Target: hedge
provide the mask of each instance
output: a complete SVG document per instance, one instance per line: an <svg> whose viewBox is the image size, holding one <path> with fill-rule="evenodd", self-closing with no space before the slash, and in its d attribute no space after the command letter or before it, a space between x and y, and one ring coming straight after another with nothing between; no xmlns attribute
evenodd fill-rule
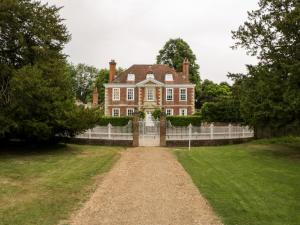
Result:
<svg viewBox="0 0 300 225"><path fill-rule="evenodd" d="M97 123L97 125L102 126L107 126L110 122L112 126L124 126L128 124L129 120L132 120L132 117L114 117L104 116L102 117L101 117Z"/></svg>
<svg viewBox="0 0 300 225"><path fill-rule="evenodd" d="M200 126L202 121L201 117L199 116L167 116L167 120L170 121L173 126L189 126L187 125L191 124L195 126Z"/></svg>

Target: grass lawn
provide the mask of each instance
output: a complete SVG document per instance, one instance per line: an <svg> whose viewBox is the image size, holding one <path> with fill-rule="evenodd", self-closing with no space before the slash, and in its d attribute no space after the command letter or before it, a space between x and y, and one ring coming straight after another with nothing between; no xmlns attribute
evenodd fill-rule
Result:
<svg viewBox="0 0 300 225"><path fill-rule="evenodd" d="M0 150L0 225L22 225L37 224L42 225L51 224L56 224L60 221L68 218L72 211L79 207L79 203L86 199L88 195L95 187L96 176L106 172L119 157L119 151L123 148L76 145L63 145L44 149L35 150L29 149L10 149Z"/></svg>
<svg viewBox="0 0 300 225"><path fill-rule="evenodd" d="M254 141L246 144L214 147L202 147L192 148L191 152L186 149L175 150L178 159L183 166L190 175L202 194L206 197L225 225L300 225L300 137L289 137L287 138Z"/></svg>

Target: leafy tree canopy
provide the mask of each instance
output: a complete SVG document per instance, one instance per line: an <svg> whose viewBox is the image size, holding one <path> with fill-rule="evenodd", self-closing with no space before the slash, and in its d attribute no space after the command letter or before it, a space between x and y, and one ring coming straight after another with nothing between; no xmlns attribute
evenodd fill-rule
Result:
<svg viewBox="0 0 300 225"><path fill-rule="evenodd" d="M0 5L0 106L0 138L17 138L34 141L42 141L51 139L59 135L74 135L93 125L93 121L98 113L94 110L86 110L80 107L75 106L74 101L74 95L72 91L72 74L68 69L64 54L62 52L63 47L69 41L70 36L63 22L59 15L59 8L42 3L38 1L24 0L1 0Z"/></svg>
<svg viewBox="0 0 300 225"><path fill-rule="evenodd" d="M196 84L195 94L196 100L196 106L198 106L198 101L200 93L200 83L199 66L196 62L196 57L189 45L182 39L180 38L176 38L178 39L170 39L159 52L159 53L156 58L156 63L159 64L165 64L169 66L174 68L176 71L181 72L184 59L186 58L189 60L190 64L189 72L190 74L189 79L192 83Z"/></svg>
<svg viewBox="0 0 300 225"><path fill-rule="evenodd" d="M248 124L260 130L269 129L267 134L263 132L262 136L267 136L280 135L294 133L299 133L300 121L300 44L300 3L296 0L259 0L259 10L248 12L248 19L238 30L233 32L233 38L236 42L234 48L241 47L246 49L252 56L257 56L260 61L257 66L248 66L248 74L244 75L240 74L231 74L228 76L235 80L237 90L240 101L242 115Z"/></svg>

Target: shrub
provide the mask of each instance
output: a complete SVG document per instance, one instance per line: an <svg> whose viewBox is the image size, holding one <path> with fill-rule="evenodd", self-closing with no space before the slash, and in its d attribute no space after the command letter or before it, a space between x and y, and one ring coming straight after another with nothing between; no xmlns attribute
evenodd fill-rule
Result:
<svg viewBox="0 0 300 225"><path fill-rule="evenodd" d="M115 117L103 116L105 117L101 117L97 123L97 125L102 126L106 126L110 123L113 126L124 126L128 124L129 120L132 120L132 117Z"/></svg>
<svg viewBox="0 0 300 225"><path fill-rule="evenodd" d="M173 126L189 126L187 125L191 124L195 126L200 126L202 121L202 120L200 116L169 116L168 115L167 120L170 121Z"/></svg>
<svg viewBox="0 0 300 225"><path fill-rule="evenodd" d="M153 118L156 119L160 118L161 110L159 109L155 109L152 114Z"/></svg>

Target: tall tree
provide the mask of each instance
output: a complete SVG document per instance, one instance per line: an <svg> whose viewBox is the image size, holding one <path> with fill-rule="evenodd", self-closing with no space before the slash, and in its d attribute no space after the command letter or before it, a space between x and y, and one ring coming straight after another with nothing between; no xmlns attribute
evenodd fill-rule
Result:
<svg viewBox="0 0 300 225"><path fill-rule="evenodd" d="M73 67L71 71L73 71L74 87L75 94L77 99L84 103L91 101L91 97L94 85L94 83L99 72L97 68L83 64L84 63L79 63L78 65L74 66Z"/></svg>
<svg viewBox="0 0 300 225"><path fill-rule="evenodd" d="M36 1L28 0L0 0L0 7L0 108L0 137L4 138L8 138L12 137L30 140L48 140L60 134L74 134L81 131L91 125L91 120L92 116L86 114L84 110L76 107L74 103L74 97L72 90L71 76L67 69L65 55L61 52L65 44L70 40L70 36L63 22L59 15L60 8ZM85 120L85 123L79 123L79 119Z"/></svg>
<svg viewBox="0 0 300 225"><path fill-rule="evenodd" d="M233 32L233 37L236 41L234 48L241 47L246 49L252 56L257 56L260 61L257 66L248 66L248 74L244 75L230 75L239 86L239 95L242 115L249 124L257 129L259 136L270 136L287 134L300 132L300 62L300 4L298 0L259 0L259 10L248 12L248 19L238 30Z"/></svg>
<svg viewBox="0 0 300 225"><path fill-rule="evenodd" d="M175 39L172 39L168 40L164 46L159 52L159 53L156 58L156 63L159 64L165 64L169 66L174 68L176 71L181 72L182 70L183 61L186 57L189 60L190 64L190 71L189 69L190 74L189 79L192 83L196 84L195 93L196 103L196 107L199 107L200 101L199 103L200 91L200 83L199 66L196 62L196 57L189 45L183 39L179 38Z"/></svg>

